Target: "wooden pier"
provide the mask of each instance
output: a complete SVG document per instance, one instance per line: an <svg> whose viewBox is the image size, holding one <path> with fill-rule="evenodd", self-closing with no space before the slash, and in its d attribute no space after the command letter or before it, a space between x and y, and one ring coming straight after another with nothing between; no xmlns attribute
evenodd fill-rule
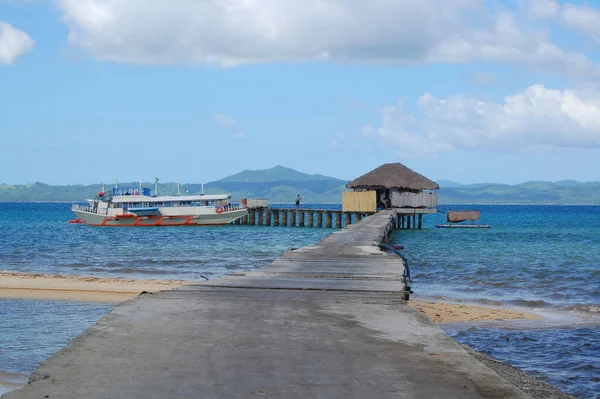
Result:
<svg viewBox="0 0 600 399"><path fill-rule="evenodd" d="M333 228L340 229L356 223L367 217L377 212L345 212L341 210L281 208L258 208L248 210L248 215L234 221L233 224L258 226L291 227L302 227ZM431 211L420 213L421 209L392 209L394 229L422 229L422 221L423 213L432 213Z"/></svg>

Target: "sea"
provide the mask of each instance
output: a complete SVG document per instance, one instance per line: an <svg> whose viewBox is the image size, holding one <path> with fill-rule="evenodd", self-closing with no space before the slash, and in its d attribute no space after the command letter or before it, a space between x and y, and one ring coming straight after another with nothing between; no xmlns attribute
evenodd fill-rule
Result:
<svg viewBox="0 0 600 399"><path fill-rule="evenodd" d="M414 299L509 307L544 315L544 321L502 321L445 324L441 327L457 341L528 372L579 398L600 398L600 206L543 206L461 205L439 207L438 215L424 215L423 230L399 230L392 235L393 242L404 246L403 252L409 262ZM177 227L145 229L96 228L67 223L72 217L69 203L0 203L0 271L109 277L173 279L196 281L205 277L211 279L239 272L259 269L269 264L286 250L314 244L335 230L322 228L297 228L235 225L214 227ZM41 363L112 310L113 304L31 300L0 300L0 395L23 384ZM436 229L435 224L444 223L448 209L480 209L482 222L491 225L491 229ZM311 204L302 207L340 209L339 205Z"/></svg>

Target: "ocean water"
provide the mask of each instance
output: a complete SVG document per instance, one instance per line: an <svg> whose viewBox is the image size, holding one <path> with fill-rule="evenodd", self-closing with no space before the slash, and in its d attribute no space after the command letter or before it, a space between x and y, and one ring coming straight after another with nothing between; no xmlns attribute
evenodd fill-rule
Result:
<svg viewBox="0 0 600 399"><path fill-rule="evenodd" d="M489 322L485 323L444 325L444 329L459 342L525 370L580 398L600 398L600 206L441 206L438 214L425 216L423 230L396 231L393 236L395 243L405 246L404 253L409 261L414 299L428 299L510 307L540 313L547 318L542 322ZM434 224L445 223L446 212L450 209L478 209L482 212L480 222L491 225L491 229L436 229Z"/></svg>
<svg viewBox="0 0 600 399"><path fill-rule="evenodd" d="M71 204L51 203L0 203L0 270L57 274L111 277L199 280L204 276L210 279L238 272L253 270L269 264L287 249L315 244L333 230L323 229L300 229L287 227L246 226L242 225L154 228L143 229L129 228L92 228L86 225L68 224L68 220L74 218L70 210Z"/></svg>
<svg viewBox="0 0 600 399"><path fill-rule="evenodd" d="M445 213L450 207L440 207L441 214L424 216L424 231L396 231L394 240L405 247L404 253L410 261L414 298L431 299L515 307L540 312L548 318L542 322L481 323L444 325L444 329L458 341L523 369L580 398L599 398L600 384L600 206L465 206L460 208L481 209L481 222L492 225L491 229L435 229L434 225L445 221ZM66 223L72 218L69 204L28 204L0 203L0 270L43 273L119 277L197 280L204 276L210 279L233 273L256 269L267 265L287 249L314 244L334 230L254 226L180 227L147 229L94 228ZM39 364L110 311L111 306L104 304L23 300L0 300L0 394L15 385L2 385L2 381L22 383Z"/></svg>

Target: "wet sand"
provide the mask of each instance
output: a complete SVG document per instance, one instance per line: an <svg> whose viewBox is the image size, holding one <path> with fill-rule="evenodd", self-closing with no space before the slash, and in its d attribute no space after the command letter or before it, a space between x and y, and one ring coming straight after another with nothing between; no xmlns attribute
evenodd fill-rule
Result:
<svg viewBox="0 0 600 399"><path fill-rule="evenodd" d="M543 320L544 318L536 314L528 313L515 310L497 307L480 306L461 304L438 302L431 302L410 300L409 303L415 308L431 319L433 322L440 323L467 322L487 321L496 320Z"/></svg>
<svg viewBox="0 0 600 399"><path fill-rule="evenodd" d="M9 299L65 300L72 301L97 302L117 303L134 298L143 291L152 292L167 290L183 285L190 285L194 282L178 280L137 280L131 279L70 276L5 272L0 272L0 298Z"/></svg>

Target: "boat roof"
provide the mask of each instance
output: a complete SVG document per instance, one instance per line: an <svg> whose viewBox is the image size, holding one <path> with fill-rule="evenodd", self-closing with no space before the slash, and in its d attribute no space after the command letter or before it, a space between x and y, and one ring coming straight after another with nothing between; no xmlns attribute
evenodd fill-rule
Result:
<svg viewBox="0 0 600 399"><path fill-rule="evenodd" d="M154 203L159 202L171 202L194 201L200 201L221 200L230 198L228 194L218 194L214 195L205 195L183 196L162 196L152 197L141 195L134 195L116 196L112 198L113 202L119 203L146 202Z"/></svg>

